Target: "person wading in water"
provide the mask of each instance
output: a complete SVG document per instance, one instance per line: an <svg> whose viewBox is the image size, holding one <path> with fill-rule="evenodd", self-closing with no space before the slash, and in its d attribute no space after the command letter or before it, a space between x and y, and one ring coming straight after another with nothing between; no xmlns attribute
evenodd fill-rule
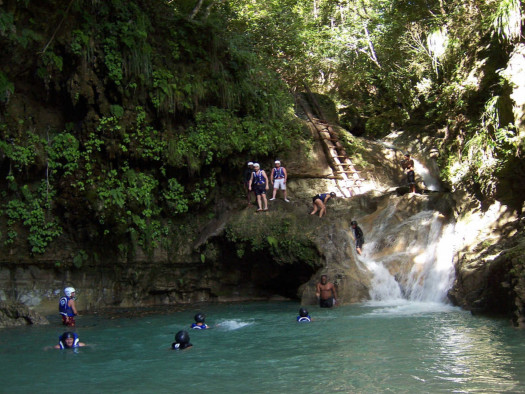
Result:
<svg viewBox="0 0 525 394"><path fill-rule="evenodd" d="M327 275L322 275L321 278L320 283L317 284L316 295L319 300L321 308L331 308L336 304L337 296L336 290L334 284L328 281Z"/></svg>

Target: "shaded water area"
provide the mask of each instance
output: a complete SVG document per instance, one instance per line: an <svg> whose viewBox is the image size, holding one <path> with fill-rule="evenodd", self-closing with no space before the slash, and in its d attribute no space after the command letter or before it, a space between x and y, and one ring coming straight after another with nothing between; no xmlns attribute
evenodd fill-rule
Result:
<svg viewBox="0 0 525 394"><path fill-rule="evenodd" d="M0 391L14 393L80 392L85 393L199 392L204 393L249 392L263 393L376 392L525 392L525 332L514 330L507 321L476 317L465 311L439 303L398 300L392 303L374 302L359 305L343 306L328 310L312 306L308 308L315 321L308 323L296 323L295 318L300 305L295 302L245 303L225 305L200 305L198 309L129 317L125 315L107 316L80 316L77 329L82 341L91 346L76 350L43 349L55 344L62 328L54 316L50 326L2 330L0 342ZM190 331L193 348L183 351L168 350L176 331L189 327L197 310L207 314L207 323L215 327L206 331Z"/></svg>

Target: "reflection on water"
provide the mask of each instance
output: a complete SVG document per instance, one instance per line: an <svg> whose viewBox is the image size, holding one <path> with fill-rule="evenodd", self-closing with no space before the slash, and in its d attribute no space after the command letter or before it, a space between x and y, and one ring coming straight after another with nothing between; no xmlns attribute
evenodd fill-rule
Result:
<svg viewBox="0 0 525 394"><path fill-rule="evenodd" d="M190 326L195 310L130 318L122 317L111 319L93 316L81 316L77 330L82 341L91 345L76 352L43 349L54 344L62 330L56 318L53 326L3 330L0 339L0 392L26 393L30 392L49 393L72 391L86 393L114 392L135 393L151 392L160 393L225 393L250 392L254 393L383 392L525 392L525 333L511 328L507 322L476 317L458 309L438 303L401 301L387 303L375 302L326 310L307 306L314 322L299 324L295 321L300 304L290 302L199 306L199 310L207 314L207 323L214 328L204 331L189 331L194 348L178 352L168 350L176 331Z"/></svg>

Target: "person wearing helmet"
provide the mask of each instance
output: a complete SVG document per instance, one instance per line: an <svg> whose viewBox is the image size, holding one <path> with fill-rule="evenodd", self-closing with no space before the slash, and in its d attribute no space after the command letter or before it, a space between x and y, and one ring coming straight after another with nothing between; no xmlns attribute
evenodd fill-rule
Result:
<svg viewBox="0 0 525 394"><path fill-rule="evenodd" d="M201 313L197 313L194 317L195 321L195 323L192 323L191 328L194 329L200 329L200 330L204 329L208 329L209 327L206 323L205 325L205 320L206 316L205 315Z"/></svg>
<svg viewBox="0 0 525 394"><path fill-rule="evenodd" d="M308 310L305 308L300 308L299 312L299 316L297 316L297 322L311 322L312 319L311 318L308 313Z"/></svg>
<svg viewBox="0 0 525 394"><path fill-rule="evenodd" d="M79 338L77 334L73 332L65 332L59 337L59 341L58 345L55 345L55 349L66 349L82 347L86 346L86 344L82 342L79 341Z"/></svg>
<svg viewBox="0 0 525 394"><path fill-rule="evenodd" d="M358 226L356 221L354 220L355 221L351 221L351 225L353 232L354 237L356 244L356 250L359 255L363 254L362 253L362 247L364 243L364 235L362 229Z"/></svg>
<svg viewBox="0 0 525 394"><path fill-rule="evenodd" d="M188 332L184 330L180 330L175 336L175 341L176 342L172 343L171 349L174 350L183 350L187 348L189 348L193 346L190 342L190 338Z"/></svg>
<svg viewBox="0 0 525 394"><path fill-rule="evenodd" d="M326 193L318 194L312 198L313 206L313 211L309 214L314 215L319 209L319 217L321 218L326 212L326 205L329 199L331 198L335 198L336 196L335 192L329 192L331 193Z"/></svg>
<svg viewBox="0 0 525 394"><path fill-rule="evenodd" d="M75 321L74 316L78 315L75 303L75 289L72 287L65 287L64 292L65 296L61 297L59 301L59 312L62 318L63 325L70 327L75 327Z"/></svg>
<svg viewBox="0 0 525 394"><path fill-rule="evenodd" d="M244 172L243 180L244 188L247 197L247 201L248 205L251 205L251 195L254 194L249 188L251 176L253 171L253 164L255 164L251 161L247 163L247 167Z"/></svg>
<svg viewBox="0 0 525 394"><path fill-rule="evenodd" d="M287 198L286 184L287 180L287 172L285 168L281 166L281 162L278 160L275 161L275 166L272 170L270 179L273 187L273 195L270 201L275 200L277 192L279 189L283 190L283 197L285 202L290 202Z"/></svg>
<svg viewBox="0 0 525 394"><path fill-rule="evenodd" d="M268 211L266 192L269 188L268 182L268 178L264 170L260 169L259 163L253 163L254 171L251 175L249 185L249 189L251 192L252 188L255 192L256 197L258 206L257 212L263 211ZM262 208L264 204L264 209Z"/></svg>
<svg viewBox="0 0 525 394"><path fill-rule="evenodd" d="M337 293L334 284L328 281L327 275L321 275L320 281L317 285L316 290L316 295L319 300L321 308L330 308L336 305L337 299Z"/></svg>

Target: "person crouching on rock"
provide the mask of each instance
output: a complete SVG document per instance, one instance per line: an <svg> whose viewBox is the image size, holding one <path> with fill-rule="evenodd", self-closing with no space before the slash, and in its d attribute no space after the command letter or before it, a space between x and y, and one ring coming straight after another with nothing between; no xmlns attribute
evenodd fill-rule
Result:
<svg viewBox="0 0 525 394"><path fill-rule="evenodd" d="M318 194L312 198L313 206L313 211L309 214L314 215L319 209L319 217L321 218L326 212L326 205L329 199L331 198L335 198L336 196L335 192L330 192L332 193L326 193Z"/></svg>

